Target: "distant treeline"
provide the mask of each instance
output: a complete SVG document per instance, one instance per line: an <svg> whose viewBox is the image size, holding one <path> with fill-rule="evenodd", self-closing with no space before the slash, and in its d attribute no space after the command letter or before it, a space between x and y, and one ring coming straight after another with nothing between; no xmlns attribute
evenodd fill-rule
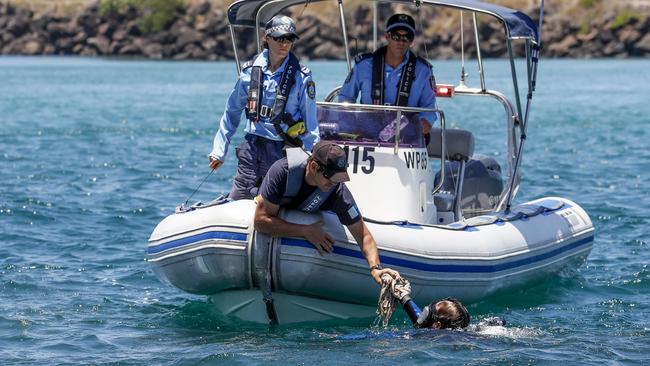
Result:
<svg viewBox="0 0 650 366"><path fill-rule="evenodd" d="M122 56L162 59L189 59L224 60L234 58L225 8L212 3L195 1L189 4L183 0L102 0L94 2L75 14L63 15L47 10L38 12L0 0L0 54L46 55ZM646 10L613 6L599 0L580 0L571 12L559 6L547 6L544 26L542 55L546 57L647 57L650 53L650 19ZM308 7L306 11L295 14L301 38L295 46L296 53L302 58L317 59L342 59L345 55L338 22ZM446 12L434 12L425 7L417 17L425 37L417 37L412 48L423 54L425 47L431 59L459 57L461 52L461 33L456 25L453 29L447 28L451 18L459 15ZM372 12L368 6L354 6L345 14L353 51L360 52L370 51L372 44ZM481 50L484 57L503 57L507 50L502 40L503 28L498 22L479 21L479 35L483 41ZM256 51L254 35L249 32L237 32L238 44L245 48L243 55L250 56ZM466 15L465 20L464 50L471 57L476 53L473 32ZM379 5L380 19L385 19L397 9L386 5ZM533 4L521 10L536 19L539 11ZM401 6L402 11L413 12L409 6Z"/></svg>

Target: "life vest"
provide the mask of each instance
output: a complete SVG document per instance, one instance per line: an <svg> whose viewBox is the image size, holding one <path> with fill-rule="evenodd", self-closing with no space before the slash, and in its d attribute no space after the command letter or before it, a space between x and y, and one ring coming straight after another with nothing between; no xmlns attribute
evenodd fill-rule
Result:
<svg viewBox="0 0 650 366"><path fill-rule="evenodd" d="M289 59L276 90L276 96L273 107L262 105L261 100L263 93L262 66L252 66L248 97L248 102L246 108L246 115L249 120L254 123L258 122L262 118L269 118L279 136L281 136L287 145L295 147L302 147L302 141L297 137L307 131L303 120L295 121L289 113L285 112L287 100L290 92L296 80L297 73L301 71L301 67L295 55L291 51L288 55ZM287 125L287 133L282 128L282 124ZM245 64L249 66L252 62Z"/></svg>
<svg viewBox="0 0 650 366"><path fill-rule="evenodd" d="M372 103L376 105L384 105L384 89L385 85L384 80L385 57L388 46L383 46L375 51L372 55L372 88L371 93ZM412 85L415 78L415 70L418 57L414 53L409 51L408 59L402 70L395 101L395 106L408 106L408 101Z"/></svg>
<svg viewBox="0 0 650 366"><path fill-rule="evenodd" d="M284 195L279 205L285 205L291 202L298 194L304 182L305 170L309 156L305 151L300 148L287 148L286 153L288 165L288 173L285 191ZM295 207L304 212L312 213L318 211L321 206L339 185L336 185L327 191L323 191L318 188L302 202Z"/></svg>

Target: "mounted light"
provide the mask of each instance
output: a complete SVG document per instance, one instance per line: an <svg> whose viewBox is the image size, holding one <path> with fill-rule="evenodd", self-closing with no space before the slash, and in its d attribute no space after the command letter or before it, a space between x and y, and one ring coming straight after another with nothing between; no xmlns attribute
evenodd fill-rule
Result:
<svg viewBox="0 0 650 366"><path fill-rule="evenodd" d="M442 84L438 84L436 87L436 96L439 97L445 97L450 98L453 96L454 92L454 86L452 85Z"/></svg>

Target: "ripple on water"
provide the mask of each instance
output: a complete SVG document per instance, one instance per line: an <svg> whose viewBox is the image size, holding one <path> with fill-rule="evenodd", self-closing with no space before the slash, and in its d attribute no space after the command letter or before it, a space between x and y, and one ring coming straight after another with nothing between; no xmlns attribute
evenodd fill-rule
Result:
<svg viewBox="0 0 650 366"><path fill-rule="evenodd" d="M595 245L586 263L578 269L494 295L467 305L476 323L492 315L507 319L507 326L467 332L422 332L413 330L403 314L396 316L387 329L372 327L372 320L365 319L336 324L314 324L274 327L244 323L220 317L206 298L189 295L159 282L144 259L146 242L154 226L187 198L208 173L206 158L234 77L231 63L178 63L54 58L0 60L0 110L3 119L0 131L0 341L4 364L193 364L235 363L248 364L518 364L600 363L649 364L647 341L650 335L648 296L650 292L648 237L650 197L650 151L648 147L648 83L635 84L646 72L648 62L547 60L538 89L523 160L523 178L518 203L550 194L570 198L586 209L596 226ZM476 128L476 151L503 160L501 122L484 118L492 109L482 106L466 120L457 115L464 109L448 107L449 125ZM229 189L236 165L234 148L241 140L241 132L236 135L223 168L211 176L192 199L206 201ZM313 63L314 76L323 94L341 82L321 75L345 74L345 63ZM605 95L607 85L635 85L635 93L610 95L607 104L585 92L581 78L592 80L596 91ZM436 73L444 80L457 80L458 69L447 62L435 61ZM512 79L507 72L488 80L490 87L504 85ZM611 109L624 111L626 123L611 123ZM503 60L485 60L490 71L504 65Z"/></svg>

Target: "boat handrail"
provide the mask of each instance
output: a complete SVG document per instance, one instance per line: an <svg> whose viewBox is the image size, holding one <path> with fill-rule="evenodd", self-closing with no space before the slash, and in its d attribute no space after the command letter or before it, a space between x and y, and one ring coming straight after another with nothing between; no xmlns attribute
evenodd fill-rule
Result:
<svg viewBox="0 0 650 366"><path fill-rule="evenodd" d="M337 107L341 107L344 109L363 109L380 111L409 112L415 112L419 113L424 112L432 112L442 114L443 112L442 110L435 108L406 107L402 106L386 105L373 105L356 103L342 102L316 102L317 105L322 106Z"/></svg>
<svg viewBox="0 0 650 366"><path fill-rule="evenodd" d="M342 85L339 85L339 86L333 89L324 99L325 102L332 102L337 95L339 94L341 89L342 89Z"/></svg>
<svg viewBox="0 0 650 366"><path fill-rule="evenodd" d="M482 90L479 88L472 88L464 86L454 88L454 95L473 96L485 96L493 98L500 102L504 109L506 114L506 125L508 137L508 155L507 159L508 167L508 174L507 185L504 189L500 201L495 208L495 211L500 210L506 203L508 196L517 191L520 182L519 173L515 168L517 158L518 150L517 138L515 128L521 128L521 124L519 120L518 115L511 101L501 92L494 90ZM514 174L518 175L512 180Z"/></svg>

